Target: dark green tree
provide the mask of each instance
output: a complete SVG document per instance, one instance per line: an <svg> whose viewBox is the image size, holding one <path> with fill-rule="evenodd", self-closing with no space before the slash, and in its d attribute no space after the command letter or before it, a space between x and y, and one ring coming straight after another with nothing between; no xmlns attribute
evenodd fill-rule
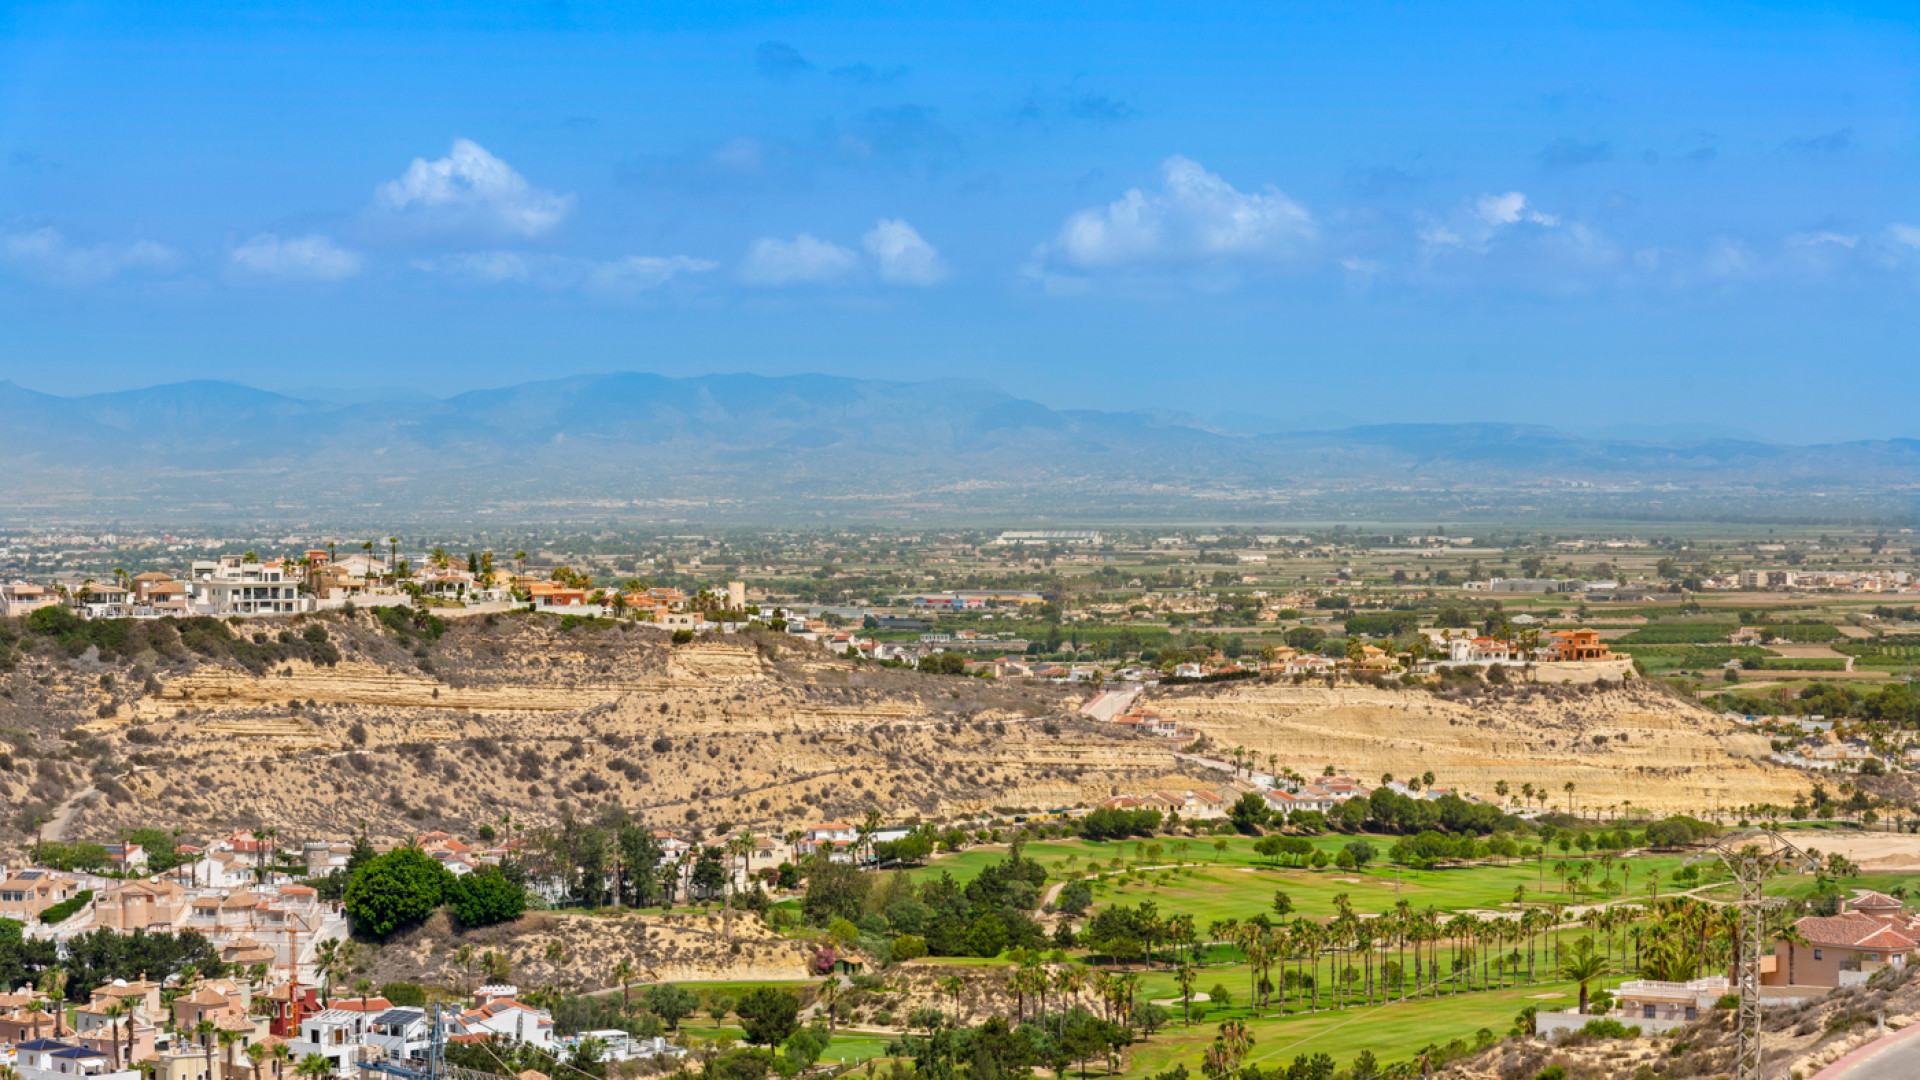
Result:
<svg viewBox="0 0 1920 1080"><path fill-rule="evenodd" d="M452 876L441 864L417 848L405 847L377 856L365 864L347 885L344 904L357 932L383 940L396 931L424 920L446 899Z"/></svg>

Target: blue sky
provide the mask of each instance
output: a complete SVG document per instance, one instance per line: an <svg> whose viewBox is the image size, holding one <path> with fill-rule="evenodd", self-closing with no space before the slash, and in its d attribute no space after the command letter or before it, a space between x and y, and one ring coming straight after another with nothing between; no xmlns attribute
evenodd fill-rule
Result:
<svg viewBox="0 0 1920 1080"><path fill-rule="evenodd" d="M441 5L239 3L0 5L0 377L63 394L211 377L276 388L397 387L444 393L566 373L617 370L980 377L1057 407L1157 408L1388 421L1524 420L1573 428L1686 422L1731 426L1794 442L1920 434L1920 189L1914 125L1920 45L1909 6L1859 4L861 4Z"/></svg>

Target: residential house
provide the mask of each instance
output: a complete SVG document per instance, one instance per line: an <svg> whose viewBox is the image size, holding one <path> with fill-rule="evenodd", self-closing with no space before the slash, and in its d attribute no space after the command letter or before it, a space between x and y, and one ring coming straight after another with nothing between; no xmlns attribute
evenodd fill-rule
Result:
<svg viewBox="0 0 1920 1080"><path fill-rule="evenodd" d="M1622 1023L1639 1026L1645 1034L1659 1033L1683 1026L1711 1010L1720 999L1730 992L1730 980L1722 974L1680 983L1638 979L1625 982L1616 992L1618 1018Z"/></svg>
<svg viewBox="0 0 1920 1080"><path fill-rule="evenodd" d="M1906 965L1920 945L1915 936L1920 930L1899 899L1864 890L1843 903L1839 915L1804 917L1794 923L1795 935L1777 941L1771 965L1763 965L1761 975L1763 985L1833 987L1863 984L1872 974L1887 967Z"/></svg>
<svg viewBox="0 0 1920 1080"><path fill-rule="evenodd" d="M29 988L18 992L0 993L0 1047L65 1035L64 1021L56 1019L49 1001L44 994Z"/></svg>
<svg viewBox="0 0 1920 1080"><path fill-rule="evenodd" d="M89 619L129 618L132 614L131 595L129 590L120 586L94 583L82 586L74 595L71 605L77 614Z"/></svg>
<svg viewBox="0 0 1920 1080"><path fill-rule="evenodd" d="M311 1054L318 1055L328 1062L335 1077L353 1077L364 1060L368 1063L383 1052L368 1045L367 1040L373 1018L393 1008L384 998L364 1000L380 1002L380 1009L370 1010L341 1007L344 1002L336 998L331 1007L301 1020L298 1037L287 1040L296 1062Z"/></svg>
<svg viewBox="0 0 1920 1080"><path fill-rule="evenodd" d="M1600 639L1599 631L1590 629L1554 631L1550 635L1552 643L1550 659L1565 662L1606 661L1614 658L1606 644Z"/></svg>
<svg viewBox="0 0 1920 1080"><path fill-rule="evenodd" d="M450 1038L456 1041L499 1040L528 1044L550 1051L556 1047L552 1015L509 997L489 999L479 1006L460 1013L448 1023Z"/></svg>
<svg viewBox="0 0 1920 1080"><path fill-rule="evenodd" d="M72 1077L97 1077L106 1080L138 1080L139 1074L131 1069L116 1069L106 1053L76 1044L55 1039L37 1039L15 1045L16 1072L24 1080L59 1080Z"/></svg>
<svg viewBox="0 0 1920 1080"><path fill-rule="evenodd" d="M171 880L153 879L134 879L96 894L92 902L94 926L114 929L124 933L137 929L171 931L176 923L184 920L190 902L185 887Z"/></svg>
<svg viewBox="0 0 1920 1080"><path fill-rule="evenodd" d="M249 996L244 986L225 980L214 980L203 984L192 993L176 997L172 1004L174 1027L178 1030L193 1030L201 1020L212 1020L231 1015L245 1016L248 1012Z"/></svg>
<svg viewBox="0 0 1920 1080"><path fill-rule="evenodd" d="M549 582L535 582L527 587L533 608L537 610L560 610L584 608L587 604L587 592L583 589L576 589Z"/></svg>
<svg viewBox="0 0 1920 1080"><path fill-rule="evenodd" d="M0 585L0 617L23 617L41 608L58 605L62 600L60 594L53 588L18 580Z"/></svg>
<svg viewBox="0 0 1920 1080"><path fill-rule="evenodd" d="M299 595L299 585L281 561L247 562L240 556L223 556L216 561L193 562L190 583L192 608L200 614L233 615L289 614L306 609L306 604Z"/></svg>
<svg viewBox="0 0 1920 1080"><path fill-rule="evenodd" d="M404 1062L424 1060L430 1053L433 1039L432 1022L426 1010L415 1007L395 1007L372 1016L367 1023L364 1039L367 1044L382 1051L390 1061Z"/></svg>
<svg viewBox="0 0 1920 1080"><path fill-rule="evenodd" d="M1456 663L1478 663L1507 662L1514 658L1514 649L1509 643L1489 636L1480 636L1469 638L1456 638L1448 641L1448 661Z"/></svg>
<svg viewBox="0 0 1920 1080"><path fill-rule="evenodd" d="M70 876L52 870L26 869L12 873L0 881L0 918L10 918L30 926L44 910L79 894L83 890L80 882Z"/></svg>

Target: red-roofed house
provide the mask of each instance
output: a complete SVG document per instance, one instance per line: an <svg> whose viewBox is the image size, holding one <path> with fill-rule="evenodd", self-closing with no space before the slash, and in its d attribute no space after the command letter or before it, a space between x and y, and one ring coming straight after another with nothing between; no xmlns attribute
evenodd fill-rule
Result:
<svg viewBox="0 0 1920 1080"><path fill-rule="evenodd" d="M1796 921L1797 938L1777 941L1772 971L1762 970L1764 985L1830 987L1854 985L1865 982L1875 971L1909 962L1920 945L1909 933L1905 914L1898 900L1878 893L1863 892L1844 904L1840 914L1828 917L1811 916Z"/></svg>

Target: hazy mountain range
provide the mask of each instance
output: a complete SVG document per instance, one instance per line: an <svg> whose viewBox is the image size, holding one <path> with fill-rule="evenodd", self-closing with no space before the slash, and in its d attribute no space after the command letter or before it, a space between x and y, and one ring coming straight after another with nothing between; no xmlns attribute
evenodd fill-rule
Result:
<svg viewBox="0 0 1920 1080"><path fill-rule="evenodd" d="M1206 420L1177 413L1056 410L974 381L891 382L823 376L714 375L685 378L626 373L562 378L441 398L347 388L286 395L223 382L191 382L65 398L0 381L0 507L32 517L364 516L376 518L499 515L501 520L564 518L904 519L986 514L1023 517L1318 517L1532 508L1582 513L1846 515L1912 513L1920 487L1920 440L1897 439L1792 447L1726 436L1717 429L1623 427L1586 435L1515 423L1357 425L1324 413L1328 426L1273 420L1243 409Z"/></svg>

